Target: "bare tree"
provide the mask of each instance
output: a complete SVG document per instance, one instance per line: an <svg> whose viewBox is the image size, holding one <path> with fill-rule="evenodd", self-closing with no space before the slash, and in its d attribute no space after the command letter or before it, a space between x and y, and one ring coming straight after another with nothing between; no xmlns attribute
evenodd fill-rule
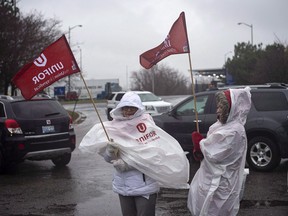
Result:
<svg viewBox="0 0 288 216"><path fill-rule="evenodd" d="M26 15L21 14L16 6L16 2L12 0L0 0L0 14L1 18L0 25L0 76L1 80L0 87L0 91L8 95L8 88L11 84L11 92L12 96L16 86L12 85L11 80L18 70L27 63L32 61L39 55L41 51L60 36L61 32L59 29L60 25L60 21L53 19L44 19L42 14L35 11L33 13Z"/></svg>
<svg viewBox="0 0 288 216"><path fill-rule="evenodd" d="M160 66L155 66L149 70L143 69L139 71L133 71L132 76L133 81L132 88L134 90L145 90L150 91L158 95L174 95L189 94L189 87L190 83L189 79L178 71L174 69L164 65L158 65Z"/></svg>

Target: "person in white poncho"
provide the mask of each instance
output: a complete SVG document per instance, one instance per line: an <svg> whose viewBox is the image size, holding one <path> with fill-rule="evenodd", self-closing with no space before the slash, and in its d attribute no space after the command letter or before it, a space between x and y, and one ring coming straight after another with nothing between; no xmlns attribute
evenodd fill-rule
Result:
<svg viewBox="0 0 288 216"><path fill-rule="evenodd" d="M161 186L175 188L187 188L189 179L189 163L179 143L171 136L155 125L154 121L150 115L145 113L145 107L143 106L139 96L133 92L125 93L117 107L110 112L113 120L109 122L103 122L108 133L111 141L107 142L104 131L100 124L96 124L84 137L80 144L79 149L83 152L95 153L96 152L103 156L106 161L113 164L115 171L113 181L113 191L119 194L120 204L123 216L154 216L155 212L157 193Z"/></svg>
<svg viewBox="0 0 288 216"><path fill-rule="evenodd" d="M192 132L192 139L194 146L196 159L202 159L200 166L191 183L188 196L188 207L193 216L234 216L238 214L240 202L239 197L243 180L246 156L247 144L247 139L244 127L251 105L251 100L250 87L243 89L232 89L221 91L216 93L217 112L218 121L210 126L207 137L203 138L201 134L197 132Z"/></svg>

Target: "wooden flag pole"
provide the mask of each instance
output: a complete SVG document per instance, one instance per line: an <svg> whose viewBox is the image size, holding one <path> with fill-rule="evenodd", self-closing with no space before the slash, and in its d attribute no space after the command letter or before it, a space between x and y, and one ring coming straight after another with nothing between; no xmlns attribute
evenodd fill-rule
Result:
<svg viewBox="0 0 288 216"><path fill-rule="evenodd" d="M192 70L192 66L190 53L188 53L189 60L190 70L191 77L192 83L192 93L194 100L194 106L195 114L196 122L196 126L197 132L199 132L199 128L198 117L198 113L196 103L196 99L194 87L194 83Z"/></svg>
<svg viewBox="0 0 288 216"><path fill-rule="evenodd" d="M110 140L110 139L104 125L99 113L96 106L94 101L89 90L85 81L83 77L82 72L80 72L80 75L84 83L86 89L89 95L90 99L91 100L93 105L98 117L103 128L105 133L108 140L109 142Z"/></svg>

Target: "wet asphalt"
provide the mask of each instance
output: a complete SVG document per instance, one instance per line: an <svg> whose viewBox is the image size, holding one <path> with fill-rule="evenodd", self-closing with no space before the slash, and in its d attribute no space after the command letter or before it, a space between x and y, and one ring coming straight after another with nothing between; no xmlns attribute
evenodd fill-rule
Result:
<svg viewBox="0 0 288 216"><path fill-rule="evenodd" d="M113 169L110 164L106 163L99 155L84 155L77 148L73 153L72 159L68 166L58 170L51 161L26 161L20 164L8 173L0 176L0 216L46 216L50 215L61 216L88 216L92 215L107 216L116 216L121 215L118 197L112 190L111 184ZM288 195L287 180L288 160L284 160L281 165L271 172L263 173L250 170L250 174L247 176L244 194L240 207L239 216L249 216L255 215L268 216L272 215L283 216L288 216ZM158 195L156 210L156 216L185 216L190 214L187 208L187 198L188 190L184 190L168 189L162 188ZM77 143L79 144L83 136L95 123L99 122L94 111L88 106L76 107L86 116L81 124L76 124L75 129L77 136ZM199 167L199 163L191 161L191 179ZM104 106L100 105L99 110L100 114L104 120L106 120Z"/></svg>

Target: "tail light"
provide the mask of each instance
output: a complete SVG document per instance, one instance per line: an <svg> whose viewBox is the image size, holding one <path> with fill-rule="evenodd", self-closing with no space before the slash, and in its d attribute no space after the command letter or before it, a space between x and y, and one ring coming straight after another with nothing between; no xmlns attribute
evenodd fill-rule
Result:
<svg viewBox="0 0 288 216"><path fill-rule="evenodd" d="M73 121L71 116L68 117L70 118L69 125L69 129L73 129Z"/></svg>
<svg viewBox="0 0 288 216"><path fill-rule="evenodd" d="M13 134L23 134L23 133L19 125L16 120L12 119L7 119L5 122L5 126L10 133Z"/></svg>

